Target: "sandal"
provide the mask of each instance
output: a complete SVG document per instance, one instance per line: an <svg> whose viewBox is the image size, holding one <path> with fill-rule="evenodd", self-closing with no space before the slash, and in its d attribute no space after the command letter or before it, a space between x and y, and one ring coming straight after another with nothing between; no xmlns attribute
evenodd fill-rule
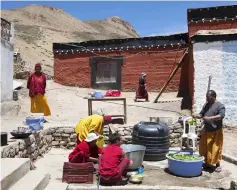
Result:
<svg viewBox="0 0 237 190"><path fill-rule="evenodd" d="M216 166L215 172L219 172L218 173L222 171L222 169L219 165L217 168Z"/></svg>

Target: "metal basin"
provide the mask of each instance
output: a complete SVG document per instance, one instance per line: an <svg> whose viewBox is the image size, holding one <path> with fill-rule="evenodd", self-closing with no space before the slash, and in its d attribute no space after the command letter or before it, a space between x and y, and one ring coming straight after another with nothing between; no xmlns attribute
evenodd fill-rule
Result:
<svg viewBox="0 0 237 190"><path fill-rule="evenodd" d="M125 152L127 157L133 161L133 164L127 169L134 170L140 167L141 166L142 166L143 159L145 154L146 147L141 145L128 144L126 145L122 145L121 147L124 151Z"/></svg>

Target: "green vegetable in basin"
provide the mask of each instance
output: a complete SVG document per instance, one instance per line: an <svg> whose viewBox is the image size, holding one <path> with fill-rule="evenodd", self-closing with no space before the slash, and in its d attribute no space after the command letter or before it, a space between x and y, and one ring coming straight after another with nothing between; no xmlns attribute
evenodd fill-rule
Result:
<svg viewBox="0 0 237 190"><path fill-rule="evenodd" d="M169 155L168 153L168 156L176 160L187 161L195 161L202 160L202 157L195 155L181 154L174 154L170 153Z"/></svg>

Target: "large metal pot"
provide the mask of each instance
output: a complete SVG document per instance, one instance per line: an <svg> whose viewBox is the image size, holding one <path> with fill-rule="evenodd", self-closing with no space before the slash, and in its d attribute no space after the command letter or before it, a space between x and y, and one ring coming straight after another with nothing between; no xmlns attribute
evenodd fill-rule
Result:
<svg viewBox="0 0 237 190"><path fill-rule="evenodd" d="M141 165L142 167L142 164L146 148L145 146L139 145L129 144L125 144L127 145L122 145L121 147L124 151L125 152L127 157L133 161L133 164L127 169L134 170L140 167Z"/></svg>

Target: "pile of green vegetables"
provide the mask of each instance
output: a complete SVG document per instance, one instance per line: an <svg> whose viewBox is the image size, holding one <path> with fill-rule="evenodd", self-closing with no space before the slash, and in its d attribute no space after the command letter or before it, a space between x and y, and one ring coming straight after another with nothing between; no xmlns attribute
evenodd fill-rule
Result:
<svg viewBox="0 0 237 190"><path fill-rule="evenodd" d="M175 159L175 160L188 161L195 161L202 160L202 157L196 155L182 154L174 153L176 154L171 153L167 155L170 156L168 157Z"/></svg>

